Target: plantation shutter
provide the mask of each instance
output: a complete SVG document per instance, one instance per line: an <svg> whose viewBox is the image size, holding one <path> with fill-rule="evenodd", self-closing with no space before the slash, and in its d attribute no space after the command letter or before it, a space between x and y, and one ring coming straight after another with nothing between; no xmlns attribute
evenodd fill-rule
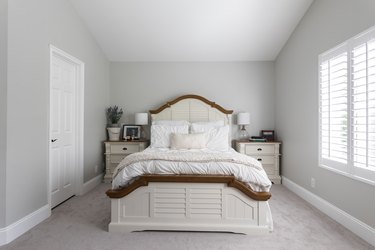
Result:
<svg viewBox="0 0 375 250"><path fill-rule="evenodd" d="M327 168L334 171L364 182L375 184L375 27L374 27L348 40L342 44L320 55L319 56L319 166Z"/></svg>
<svg viewBox="0 0 375 250"><path fill-rule="evenodd" d="M329 54L321 57L320 64L320 154L320 159L323 164L332 165L340 169L346 168L348 160L348 75L348 66L347 52L345 51L336 50L335 55Z"/></svg>
<svg viewBox="0 0 375 250"><path fill-rule="evenodd" d="M375 39L372 38L371 40L355 46L352 51L352 119L353 141L353 163L354 167L375 171Z"/></svg>

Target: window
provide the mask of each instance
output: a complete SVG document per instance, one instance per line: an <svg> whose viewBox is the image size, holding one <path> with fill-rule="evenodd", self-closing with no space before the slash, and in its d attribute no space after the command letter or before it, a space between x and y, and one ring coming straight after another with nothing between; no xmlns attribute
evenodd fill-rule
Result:
<svg viewBox="0 0 375 250"><path fill-rule="evenodd" d="M373 28L351 39L329 51L324 53L319 56L319 140L320 147L319 154L319 165L354 178L373 184L375 184L375 28Z"/></svg>

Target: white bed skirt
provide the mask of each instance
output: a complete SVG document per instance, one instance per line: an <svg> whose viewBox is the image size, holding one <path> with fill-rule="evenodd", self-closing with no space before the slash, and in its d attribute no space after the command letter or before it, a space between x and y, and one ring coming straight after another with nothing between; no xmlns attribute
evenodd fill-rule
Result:
<svg viewBox="0 0 375 250"><path fill-rule="evenodd" d="M201 231L230 232L248 234L262 234L267 233L273 230L273 224L272 217L269 205L267 201L257 201L252 199L237 189L232 187L228 187L226 183L178 183L150 182L147 186L143 186L138 188L126 196L119 198L111 198L111 221L109 225L109 232L127 232L149 230Z"/></svg>

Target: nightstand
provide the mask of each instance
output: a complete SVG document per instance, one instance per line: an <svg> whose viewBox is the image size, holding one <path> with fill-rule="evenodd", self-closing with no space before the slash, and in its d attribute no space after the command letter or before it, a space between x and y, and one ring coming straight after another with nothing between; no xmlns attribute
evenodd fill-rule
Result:
<svg viewBox="0 0 375 250"><path fill-rule="evenodd" d="M259 142L239 141L235 141L235 149L240 153L248 155L253 157L262 163L263 167L269 178L273 183L277 184L281 184L280 167L280 142Z"/></svg>
<svg viewBox="0 0 375 250"><path fill-rule="evenodd" d="M128 155L134 153L142 151L149 145L149 141L145 140L138 140L134 141L104 141L105 147L105 171L104 182L108 183L112 181L112 175L114 170L121 161L123 159Z"/></svg>

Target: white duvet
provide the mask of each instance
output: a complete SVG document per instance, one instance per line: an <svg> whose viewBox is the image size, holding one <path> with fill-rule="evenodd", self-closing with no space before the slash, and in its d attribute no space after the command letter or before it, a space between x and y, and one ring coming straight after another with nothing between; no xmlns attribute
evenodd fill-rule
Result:
<svg viewBox="0 0 375 250"><path fill-rule="evenodd" d="M115 189L126 186L139 176L145 174L158 174L162 175L181 174L225 175L233 175L236 179L245 183L253 190L258 192L265 191L269 191L272 184L260 163L255 159L249 156L239 153L232 149L224 152L220 151L213 151L208 149L196 150L173 150L161 148L148 148L142 152L131 154L122 160L114 172L112 186Z"/></svg>

